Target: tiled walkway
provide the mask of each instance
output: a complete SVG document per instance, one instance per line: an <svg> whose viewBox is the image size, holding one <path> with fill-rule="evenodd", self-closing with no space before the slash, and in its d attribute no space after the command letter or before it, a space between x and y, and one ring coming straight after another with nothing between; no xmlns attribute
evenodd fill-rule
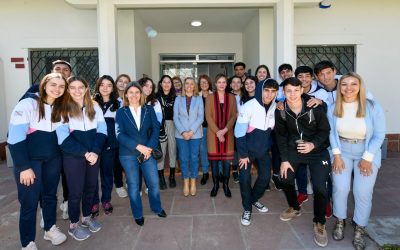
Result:
<svg viewBox="0 0 400 250"><path fill-rule="evenodd" d="M113 199L114 213L110 216L100 214L99 221L103 224L103 229L84 242L78 242L68 236L68 240L63 244L57 247L52 247L50 243L43 240L43 233L38 225L37 230L36 242L39 249L123 249L147 250L158 249L162 250L177 249L207 250L212 249L230 250L257 249L319 249L313 241L312 226L312 198L303 205L303 215L289 222L280 222L279 215L286 207L286 203L283 193L275 190L265 193L261 201L268 206L269 212L263 215L253 210L252 224L248 227L241 226L240 219L242 209L238 184L231 183L233 198L229 199L225 197L221 189L216 198L210 198L211 182L204 186L198 186L199 190L195 197L183 197L181 190L180 180L177 188L165 190L161 194L163 206L169 216L163 220L149 211L147 196L143 196L145 211L145 223L143 227L137 226L132 218L128 198L121 199L113 191ZM390 218L400 218L400 155L396 154L385 160L381 169L375 189L371 220ZM19 206L15 184L11 170L1 163L0 168L0 199L1 203L0 214L0 249L20 249L18 226ZM327 223L329 242L327 249L353 249L351 242L352 236L352 227L347 226L344 240L339 242L332 240L331 235L334 219L329 219ZM64 233L67 229L68 221L63 221L58 209L58 225ZM378 245L374 241L368 240L368 249L379 249ZM394 231L398 236L400 228L388 228L389 233ZM353 206L349 205L349 213Z"/></svg>

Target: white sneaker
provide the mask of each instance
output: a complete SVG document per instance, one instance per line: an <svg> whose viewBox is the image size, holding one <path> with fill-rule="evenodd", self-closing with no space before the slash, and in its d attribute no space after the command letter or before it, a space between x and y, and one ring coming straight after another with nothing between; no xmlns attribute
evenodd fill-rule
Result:
<svg viewBox="0 0 400 250"><path fill-rule="evenodd" d="M35 242L31 241L26 247L22 247L22 250L38 250L36 246Z"/></svg>
<svg viewBox="0 0 400 250"><path fill-rule="evenodd" d="M46 240L50 240L53 245L58 245L62 243L67 239L66 235L62 233L56 225L54 225L48 230L50 231L45 231L44 235L44 239Z"/></svg>
<svg viewBox="0 0 400 250"><path fill-rule="evenodd" d="M119 187L121 188L116 188L116 192L120 198L124 198L128 196L126 189L123 187Z"/></svg>
<svg viewBox="0 0 400 250"><path fill-rule="evenodd" d="M44 221L43 216L42 209L40 209L41 220L40 221L40 226L43 230L44 226Z"/></svg>
<svg viewBox="0 0 400 250"><path fill-rule="evenodd" d="M249 226L251 223L251 212L249 211L244 211L241 218L241 224L244 226Z"/></svg>
<svg viewBox="0 0 400 250"><path fill-rule="evenodd" d="M254 202L252 205L257 208L258 211L264 213L268 212L268 208L264 205L261 203L257 201L258 202Z"/></svg>
<svg viewBox="0 0 400 250"><path fill-rule="evenodd" d="M65 201L60 204L60 208L63 213L62 214L62 218L65 220L69 219L68 210L68 201Z"/></svg>

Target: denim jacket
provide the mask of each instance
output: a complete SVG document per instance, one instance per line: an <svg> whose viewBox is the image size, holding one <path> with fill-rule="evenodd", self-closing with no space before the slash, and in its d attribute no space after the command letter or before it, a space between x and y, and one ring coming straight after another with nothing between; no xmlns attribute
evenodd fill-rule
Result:
<svg viewBox="0 0 400 250"><path fill-rule="evenodd" d="M379 168L381 165L381 146L385 137L386 128L385 119L384 113L382 108L376 100L370 99L367 96L365 121L367 130L366 133L365 147L365 151L362 158L364 159L368 156L373 159L373 164ZM335 105L334 103L329 106L328 112L328 119L331 126L330 135L329 137L332 150L335 154L341 153L341 146L338 133L336 127L337 118L334 114Z"/></svg>

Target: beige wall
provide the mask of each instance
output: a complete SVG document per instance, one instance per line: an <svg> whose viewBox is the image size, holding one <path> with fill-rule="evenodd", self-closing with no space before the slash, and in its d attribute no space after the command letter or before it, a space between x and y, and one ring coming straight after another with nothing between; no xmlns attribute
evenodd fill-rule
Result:
<svg viewBox="0 0 400 250"><path fill-rule="evenodd" d="M97 39L96 10L87 10L77 9L67 4L62 0L15 0L11 1L0 1L0 91L5 93L4 97L0 94L1 99L0 102L0 124L0 141L5 141L7 132L8 122L11 112L18 100L30 85L29 63L27 62L28 52L30 48L78 48L97 47ZM14 63L9 62L11 57L21 57L25 58L25 69L16 69Z"/></svg>
<svg viewBox="0 0 400 250"><path fill-rule="evenodd" d="M387 133L400 133L399 118L400 120L400 112L398 108L400 88L400 83L397 76L397 71L400 67L399 54L400 56L400 34L398 26L400 22L400 1L394 0L389 0L382 2L371 0L358 1L354 0L350 1L346 0L335 0L330 9L322 10L317 7L313 8L295 8L295 41L296 45L322 44L330 44L334 45L339 44L356 44L356 71L363 77L367 87L379 101L383 107L385 111L387 123Z"/></svg>

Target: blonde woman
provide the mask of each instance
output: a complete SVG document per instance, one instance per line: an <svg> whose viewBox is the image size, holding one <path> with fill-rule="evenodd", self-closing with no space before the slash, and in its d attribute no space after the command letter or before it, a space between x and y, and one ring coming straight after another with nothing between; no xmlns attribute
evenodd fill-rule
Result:
<svg viewBox="0 0 400 250"><path fill-rule="evenodd" d="M196 180L198 175L199 155L201 139L203 135L202 125L204 117L204 107L202 99L203 98L198 95L199 91L194 79L195 78L189 77L184 80L182 91L182 95L177 97L175 100L174 109L174 123L176 128L175 135L177 144L179 151L179 159L181 164L181 168L184 186L183 189L184 196L189 196L189 177L190 179L190 194L194 196L196 193Z"/></svg>
<svg viewBox="0 0 400 250"><path fill-rule="evenodd" d="M383 142L385 135L385 119L383 110L377 101L371 98L366 96L366 91L361 77L355 73L351 72L343 75L338 84L336 98L336 103L332 104L328 112L328 116L331 128L330 135L330 142L333 154L332 178L333 182L333 212L337 220L333 232L333 239L341 241L344 237L345 220L347 216L347 202L351 184L352 174L354 174L353 187L353 192L355 204L354 214L352 219L355 225L354 233L353 244L356 249L365 249L365 239L364 241L365 227L367 226L371 211L373 190L379 169L381 165L381 153L380 148Z"/></svg>

